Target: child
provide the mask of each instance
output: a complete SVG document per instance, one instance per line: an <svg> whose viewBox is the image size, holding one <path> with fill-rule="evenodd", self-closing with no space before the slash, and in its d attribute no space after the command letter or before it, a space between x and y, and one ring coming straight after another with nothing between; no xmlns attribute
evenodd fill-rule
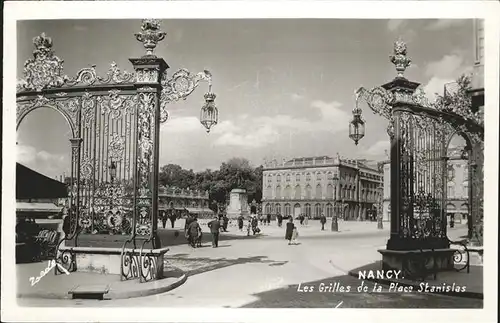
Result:
<svg viewBox="0 0 500 323"><path fill-rule="evenodd" d="M298 235L298 231L296 227L294 227L292 234L292 238L291 240L292 244L296 244L298 242L296 241L299 234Z"/></svg>

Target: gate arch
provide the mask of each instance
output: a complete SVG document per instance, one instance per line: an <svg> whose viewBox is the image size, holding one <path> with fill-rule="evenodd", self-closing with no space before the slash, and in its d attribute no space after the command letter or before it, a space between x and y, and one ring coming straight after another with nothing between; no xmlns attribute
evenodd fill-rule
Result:
<svg viewBox="0 0 500 323"><path fill-rule="evenodd" d="M65 109L61 108L59 104L54 100L50 100L47 102L42 102L46 100L41 100L31 105L27 104L25 105L18 103L18 106L16 120L16 131L18 130L23 120L27 116L33 111L40 109L50 109L58 112L66 121L70 129L72 138L76 138L75 137L77 133L75 116L71 116Z"/></svg>

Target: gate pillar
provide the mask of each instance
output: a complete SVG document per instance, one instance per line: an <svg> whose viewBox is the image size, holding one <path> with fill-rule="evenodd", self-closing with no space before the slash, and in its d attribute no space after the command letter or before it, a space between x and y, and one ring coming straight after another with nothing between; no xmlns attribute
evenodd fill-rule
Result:
<svg viewBox="0 0 500 323"><path fill-rule="evenodd" d="M136 59L130 59L136 72L135 87L137 91L137 102L136 107L137 111L136 136L136 158L134 174L134 232L138 240L150 240L153 248L161 248L161 243L157 233L158 219L158 191L160 114L161 80L169 66L163 59L150 54Z"/></svg>

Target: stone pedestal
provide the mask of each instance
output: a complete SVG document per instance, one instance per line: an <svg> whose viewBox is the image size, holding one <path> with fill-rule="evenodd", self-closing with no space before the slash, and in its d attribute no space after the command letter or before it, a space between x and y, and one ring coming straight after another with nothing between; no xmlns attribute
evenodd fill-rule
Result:
<svg viewBox="0 0 500 323"><path fill-rule="evenodd" d="M424 265L428 272L437 272L454 270L454 261L453 257L456 250L447 248L448 249L429 249L407 250L394 250L382 249L377 251L382 254L383 270L401 270L405 279L410 279L418 278L418 274L421 273Z"/></svg>
<svg viewBox="0 0 500 323"><path fill-rule="evenodd" d="M249 209L246 190L244 189L233 189L230 193L230 200L229 205L227 208L227 216L231 219L238 218L240 215L247 216L250 214Z"/></svg>
<svg viewBox="0 0 500 323"><path fill-rule="evenodd" d="M153 249L135 249L84 247L60 247L58 257L64 263L65 267L73 261L73 265L77 272L88 272L102 274L112 274L121 275L127 279L139 279L141 276L147 280L157 280L163 278L164 262L164 254L169 251L169 248ZM121 265L123 261L123 268Z"/></svg>

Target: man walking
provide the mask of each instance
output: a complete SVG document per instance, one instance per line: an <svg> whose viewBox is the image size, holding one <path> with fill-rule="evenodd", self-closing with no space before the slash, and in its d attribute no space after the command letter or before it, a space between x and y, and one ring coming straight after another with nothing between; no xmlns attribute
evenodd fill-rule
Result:
<svg viewBox="0 0 500 323"><path fill-rule="evenodd" d="M271 214L268 213L267 216L267 225L270 225L271 219Z"/></svg>
<svg viewBox="0 0 500 323"><path fill-rule="evenodd" d="M321 230L324 231L324 227L326 223L327 220L324 214L322 214L320 218L320 222L322 226Z"/></svg>
<svg viewBox="0 0 500 323"><path fill-rule="evenodd" d="M171 226L173 229L175 224L176 219L176 215L175 212L171 211L173 212L170 214L170 218Z"/></svg>
<svg viewBox="0 0 500 323"><path fill-rule="evenodd" d="M213 248L217 248L218 247L218 243L220 227L221 227L220 222L217 217L216 215L215 218L211 221L208 224L209 227L212 235L212 246Z"/></svg>
<svg viewBox="0 0 500 323"><path fill-rule="evenodd" d="M244 218L241 214L238 218L238 227L240 231L242 231L244 224Z"/></svg>
<svg viewBox="0 0 500 323"><path fill-rule="evenodd" d="M281 227L282 225L283 220L283 216L279 213L277 215L277 219L278 227Z"/></svg>

